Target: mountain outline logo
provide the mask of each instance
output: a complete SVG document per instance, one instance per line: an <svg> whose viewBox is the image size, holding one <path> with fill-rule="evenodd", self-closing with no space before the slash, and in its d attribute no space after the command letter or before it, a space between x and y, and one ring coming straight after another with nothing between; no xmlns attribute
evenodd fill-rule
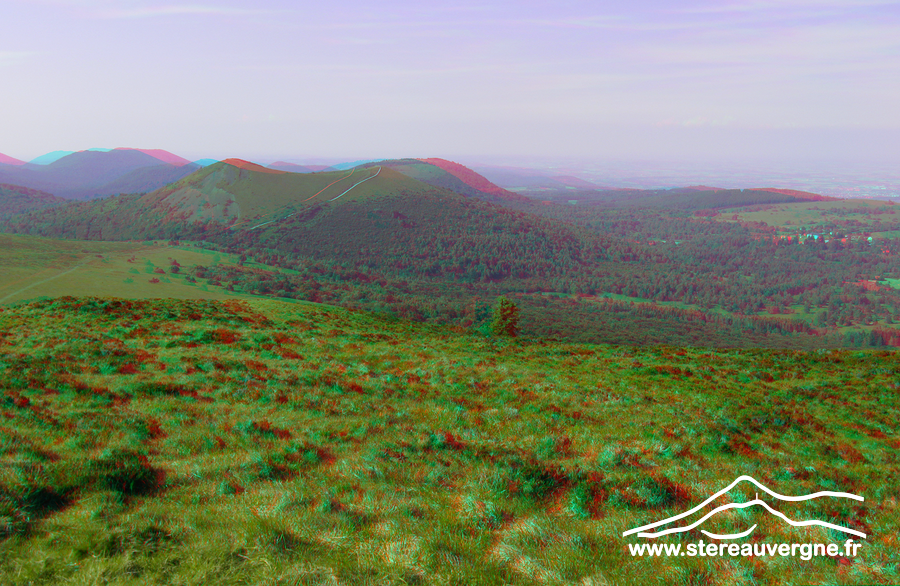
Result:
<svg viewBox="0 0 900 586"><path fill-rule="evenodd" d="M634 534L640 537L652 539L675 533L680 533L696 528L715 515L728 509L742 509L756 505L760 505L770 513L795 527L814 526L821 526L866 539L866 533L824 521L818 520L795 521L760 499L758 491L755 499L742 503L731 503L717 507L695 522L688 525L670 528L654 532L649 531L662 526L678 521L699 511L742 482L749 482L778 500L793 502L805 501L823 497L846 498L864 502L864 497L845 492L823 491L801 496L786 496L773 491L750 476L742 475L735 479L731 484L715 493L700 504L689 510L674 516L642 526L627 530L622 533L623 537ZM701 529L702 534L714 539L727 540L748 537L758 526L754 525L744 532L732 534L717 534Z"/></svg>

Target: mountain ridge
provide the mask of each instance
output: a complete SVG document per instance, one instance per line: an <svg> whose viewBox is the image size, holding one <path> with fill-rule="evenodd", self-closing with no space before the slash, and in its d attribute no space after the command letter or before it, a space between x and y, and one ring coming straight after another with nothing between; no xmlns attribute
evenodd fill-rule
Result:
<svg viewBox="0 0 900 586"><path fill-rule="evenodd" d="M20 166L25 164L25 162L7 155L0 153L0 165Z"/></svg>
<svg viewBox="0 0 900 586"><path fill-rule="evenodd" d="M140 186L154 189L170 182L180 174L185 175L193 170L189 162L166 151L159 150L147 152L141 149L121 148L107 151L89 150L71 153L44 165L28 163L17 167L0 167L0 182L25 186L68 199L88 199L120 193L133 177L127 177L142 169L137 175L141 176ZM147 171L151 167L160 175L154 179L154 171ZM175 162L165 162L161 157Z"/></svg>
<svg viewBox="0 0 900 586"><path fill-rule="evenodd" d="M0 218L6 218L16 214L44 209L64 204L68 201L45 192L22 186L0 183Z"/></svg>

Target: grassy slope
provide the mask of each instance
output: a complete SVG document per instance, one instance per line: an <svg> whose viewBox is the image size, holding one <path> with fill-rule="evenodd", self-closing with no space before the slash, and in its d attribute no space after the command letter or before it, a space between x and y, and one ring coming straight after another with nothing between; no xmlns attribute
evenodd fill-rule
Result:
<svg viewBox="0 0 900 586"><path fill-rule="evenodd" d="M384 161L380 163L414 179L433 186L449 189L468 196L484 198L487 194L467 184L443 169L433 164L411 159L404 159L395 161Z"/></svg>
<svg viewBox="0 0 900 586"><path fill-rule="evenodd" d="M234 266L238 260L232 256L198 249L153 244L59 240L15 235L0 234L0 270L6 277L0 285L0 303L7 304L44 296L77 295L113 296L131 299L161 298L190 299L226 299L237 297L223 288L204 283L190 283L184 274L171 273L172 259L185 266L206 265ZM155 269L162 269L165 273L159 274ZM159 283L151 283L151 279L158 279Z"/></svg>
<svg viewBox="0 0 900 586"><path fill-rule="evenodd" d="M445 159L435 158L429 158L427 159L420 159L421 161L437 167L444 171L451 176L461 181L466 185L493 199L520 201L525 200L525 197L497 186L483 176L463 165Z"/></svg>
<svg viewBox="0 0 900 586"><path fill-rule="evenodd" d="M721 221L764 222L769 225L780 227L783 231L794 232L807 228L844 222L857 222L846 226L845 230L849 232L864 231L869 228L869 222L873 220L895 221L896 207L892 202L865 200L840 200L832 201L803 202L790 204L781 204L766 206L754 206L745 210L722 210Z"/></svg>
<svg viewBox="0 0 900 586"><path fill-rule="evenodd" d="M21 217L16 229L26 232L39 233L48 226L54 234L83 239L126 239L149 236L162 239L167 231L176 234L184 230L186 225L195 222L235 223L236 227L249 228L260 222L284 218L291 214L326 204L330 207L338 207L346 203L397 196L402 193L420 193L442 191L391 169L382 169L378 176L355 187L347 194L330 202L356 183L375 174L376 168L317 173L257 172L218 162L156 191L141 196L132 195L70 205L43 215Z"/></svg>
<svg viewBox="0 0 900 586"><path fill-rule="evenodd" d="M362 584L377 583L494 584L672 584L895 583L898 521L896 360L891 354L710 351L496 341L317 305L163 300L136 302L66 298L0 309L0 415L0 533L0 583L28 582ZM631 558L621 531L686 510L742 474L748 474L784 495L834 489L865 495L865 503L848 506L823 500L775 505L791 518L823 518L869 533L859 556L849 565L834 559ZM815 528L793 529L755 508L703 526L716 533L735 532L759 522L756 537L766 542L843 542L843 535ZM733 500L753 498L743 486L731 492Z"/></svg>
<svg viewBox="0 0 900 586"><path fill-rule="evenodd" d="M0 218L8 217L14 214L35 210L43 209L64 204L67 200L56 197L48 193L20 186L0 183Z"/></svg>
<svg viewBox="0 0 900 586"><path fill-rule="evenodd" d="M214 219L226 221L230 218L240 218L240 226L258 220L265 220L282 217L288 213L317 205L336 197L359 181L373 175L377 169L364 169L318 173L263 173L219 163L211 166L163 190L143 197L143 204L174 213L184 209L191 209L191 219L206 219L210 215L201 213L229 199L235 203L233 209ZM362 184L334 202L336 206L345 202L393 194L402 190L421 190L430 188L420 182L385 168L377 177Z"/></svg>

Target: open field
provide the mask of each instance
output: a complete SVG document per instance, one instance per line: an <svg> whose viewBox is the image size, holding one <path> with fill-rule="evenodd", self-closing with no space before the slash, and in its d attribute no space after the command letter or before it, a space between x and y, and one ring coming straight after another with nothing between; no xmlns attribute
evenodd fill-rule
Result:
<svg viewBox="0 0 900 586"><path fill-rule="evenodd" d="M186 274L172 271L172 260L184 266L211 265L235 266L239 260L232 255L183 246L176 247L157 243L101 242L47 239L27 236L0 234L0 272L9 277L0 282L0 303L6 304L43 297L57 297L61 295L84 295L111 296L132 299L162 298L185 299L225 299L250 296L230 293L223 288L203 282L191 283Z"/></svg>
<svg viewBox="0 0 900 586"><path fill-rule="evenodd" d="M824 226L843 228L844 232L877 231L881 223L894 225L898 222L896 205L892 202L877 200L855 200L823 201L755 206L744 208L722 210L720 219L724 221L757 222L778 227L785 232L794 232L812 230Z"/></svg>
<svg viewBox="0 0 900 586"><path fill-rule="evenodd" d="M0 309L0 491L1 583L540 584L885 584L899 582L898 563L897 362L894 353L693 350L668 347L633 348L488 338L318 305L270 301L120 300L63 297ZM790 518L820 518L868 534L856 558L632 558L622 531L687 510L745 473L781 494L798 495L826 489L864 495L864 503L828 500L771 503ZM753 542L843 542L846 535L818 527L792 528L758 507L716 517L704 527L718 533L737 532L758 523ZM720 499L722 503L753 498L752 489L742 485ZM693 529L687 537L666 537L671 544L705 538Z"/></svg>

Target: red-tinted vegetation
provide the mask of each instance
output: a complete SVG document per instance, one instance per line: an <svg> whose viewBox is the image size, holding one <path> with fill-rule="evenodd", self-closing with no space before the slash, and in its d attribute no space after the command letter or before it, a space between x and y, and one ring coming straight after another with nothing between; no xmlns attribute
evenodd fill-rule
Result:
<svg viewBox="0 0 900 586"><path fill-rule="evenodd" d="M418 159L426 163L434 165L446 171L461 180L466 184L480 191L497 197L504 200L517 200L524 201L528 199L516 193L503 189L492 183L479 174L464 166L457 163L438 158Z"/></svg>
<svg viewBox="0 0 900 586"><path fill-rule="evenodd" d="M256 172L265 173L282 174L286 172L282 170L269 168L241 159L233 158L222 160L223 163L237 167L244 170L248 170Z"/></svg>
<svg viewBox="0 0 900 586"><path fill-rule="evenodd" d="M49 208L67 203L65 199L56 197L46 192L17 185L0 183L0 218L5 218L17 214Z"/></svg>

